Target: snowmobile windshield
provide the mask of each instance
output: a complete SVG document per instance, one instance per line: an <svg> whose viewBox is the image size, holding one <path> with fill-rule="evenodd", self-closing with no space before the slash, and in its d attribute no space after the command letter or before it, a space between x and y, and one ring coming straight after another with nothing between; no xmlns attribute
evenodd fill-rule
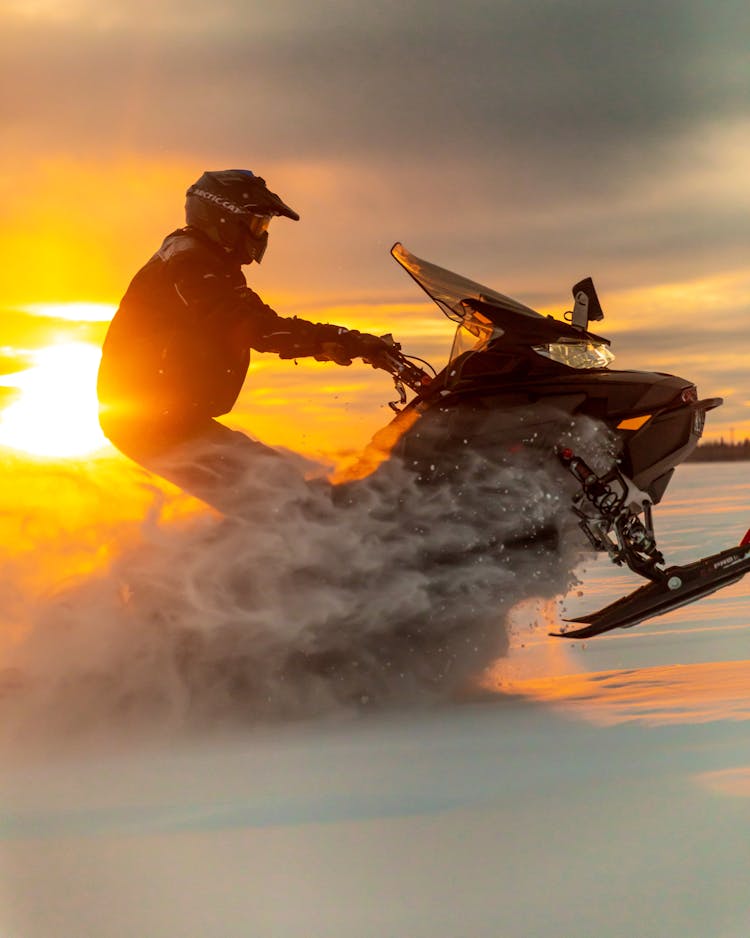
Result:
<svg viewBox="0 0 750 938"><path fill-rule="evenodd" d="M502 334L502 330L495 326L478 312L466 316L457 329L455 335L449 359L451 362L461 354L471 351L481 351L489 345L493 338Z"/></svg>
<svg viewBox="0 0 750 938"><path fill-rule="evenodd" d="M444 314L458 325L450 357L451 362L465 353L482 351L498 340L509 345L524 345L543 357L575 369L604 369L615 358L608 349L609 341L551 316L543 315L515 300L489 288L413 255L398 242L390 249L394 258L438 306Z"/></svg>
<svg viewBox="0 0 750 938"><path fill-rule="evenodd" d="M417 257L409 252L402 244L396 243L391 250L392 256L430 297L447 317L459 325L451 353L451 360L468 351L480 351L504 332L502 325L503 315L509 313L541 319L545 318L539 313L511 298L462 276ZM470 305L470 300L479 300L484 305L481 313Z"/></svg>
<svg viewBox="0 0 750 938"><path fill-rule="evenodd" d="M529 316L535 318L544 318L541 314L513 299L455 273L419 258L412 254L398 242L391 248L391 254L449 318L460 324L465 324L467 318L474 319L479 315L466 305L466 300L479 300L489 308L485 316L481 316L485 324L489 323L502 328L502 313L507 312ZM497 310L497 317L492 315L493 308Z"/></svg>

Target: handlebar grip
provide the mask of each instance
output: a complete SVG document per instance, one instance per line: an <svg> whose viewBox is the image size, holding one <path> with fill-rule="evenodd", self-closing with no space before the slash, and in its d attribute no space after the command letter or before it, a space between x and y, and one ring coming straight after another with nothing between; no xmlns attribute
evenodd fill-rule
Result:
<svg viewBox="0 0 750 938"><path fill-rule="evenodd" d="M392 374L395 381L401 382L417 393L432 381L432 377L401 352L402 345L393 339L393 335L389 333L378 337L391 348L383 355L381 360L374 364L374 367L380 367Z"/></svg>

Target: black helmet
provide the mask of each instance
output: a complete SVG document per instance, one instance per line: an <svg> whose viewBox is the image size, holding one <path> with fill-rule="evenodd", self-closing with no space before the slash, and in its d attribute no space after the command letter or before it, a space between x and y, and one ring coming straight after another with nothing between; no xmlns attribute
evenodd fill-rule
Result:
<svg viewBox="0 0 750 938"><path fill-rule="evenodd" d="M240 263L260 262L265 252L268 239L268 226L272 217L281 215L298 221L300 216L265 186L266 181L248 170L206 171L186 192L186 221L188 225L199 229L236 256Z"/></svg>

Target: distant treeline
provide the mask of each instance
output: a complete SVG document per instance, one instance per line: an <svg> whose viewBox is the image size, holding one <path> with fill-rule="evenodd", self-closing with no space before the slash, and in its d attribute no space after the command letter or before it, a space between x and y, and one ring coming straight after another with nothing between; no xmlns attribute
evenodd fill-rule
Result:
<svg viewBox="0 0 750 938"><path fill-rule="evenodd" d="M742 442L725 442L722 437L718 442L706 442L699 445L687 461L725 461L750 460L750 439L745 438Z"/></svg>

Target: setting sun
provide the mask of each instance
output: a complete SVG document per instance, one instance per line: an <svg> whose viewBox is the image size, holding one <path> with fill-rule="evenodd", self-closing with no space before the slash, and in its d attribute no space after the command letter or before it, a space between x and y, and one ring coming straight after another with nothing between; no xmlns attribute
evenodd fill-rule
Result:
<svg viewBox="0 0 750 938"><path fill-rule="evenodd" d="M79 302L67 302L63 303L44 303L28 304L21 308L32 315L50 317L75 322L109 322L113 317L116 307L109 303Z"/></svg>
<svg viewBox="0 0 750 938"><path fill-rule="evenodd" d="M69 342L40 349L32 354L33 367L0 378L0 386L17 388L21 395L0 414L0 445L38 456L65 457L86 455L108 444L98 424L96 392L95 388L100 351L95 345L83 342Z"/></svg>

